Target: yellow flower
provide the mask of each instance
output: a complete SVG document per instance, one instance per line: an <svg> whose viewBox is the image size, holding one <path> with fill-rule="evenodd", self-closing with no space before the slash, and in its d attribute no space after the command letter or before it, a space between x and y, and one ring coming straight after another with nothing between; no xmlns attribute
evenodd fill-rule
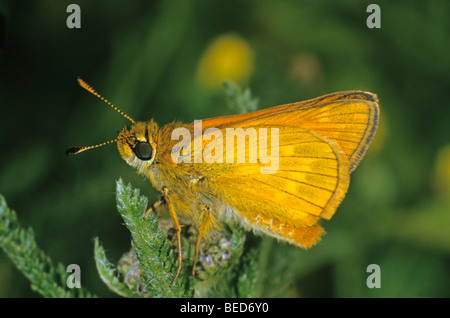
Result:
<svg viewBox="0 0 450 318"><path fill-rule="evenodd" d="M236 34L225 34L214 39L205 50L199 62L197 72L197 77L201 84L212 89L221 88L224 81L231 81L239 84L243 84L248 80L253 68L253 51L245 40Z"/></svg>
<svg viewBox="0 0 450 318"><path fill-rule="evenodd" d="M450 197L450 143L439 150L435 163L434 182L435 187L439 194L442 194L443 197Z"/></svg>

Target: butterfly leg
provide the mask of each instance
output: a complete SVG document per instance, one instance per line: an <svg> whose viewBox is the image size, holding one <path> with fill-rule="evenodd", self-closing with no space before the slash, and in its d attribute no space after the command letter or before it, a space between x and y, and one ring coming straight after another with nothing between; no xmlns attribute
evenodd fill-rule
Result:
<svg viewBox="0 0 450 318"><path fill-rule="evenodd" d="M195 277L195 273L196 265L197 260L202 237L205 232L206 227L209 225L211 218L211 209L209 205L207 204L202 204L201 207L204 213L203 219L199 229L198 234L195 250L192 272L192 276Z"/></svg>
<svg viewBox="0 0 450 318"><path fill-rule="evenodd" d="M172 286L178 277L181 270L182 257L181 242L181 228L176 215L172 202L170 198L169 191L167 187L163 187L162 191L164 200L166 203L168 207L170 215L174 224L175 229L177 232L178 255L178 263L177 270L175 276L169 286Z"/></svg>
<svg viewBox="0 0 450 318"><path fill-rule="evenodd" d="M162 196L150 207L146 210L143 216L144 219L151 213L156 211L161 205L165 203L165 201L164 196ZM166 211L165 209L160 215L159 218L161 218L165 215Z"/></svg>
<svg viewBox="0 0 450 318"><path fill-rule="evenodd" d="M164 202L164 197L161 197L150 207L145 211L144 216L143 214L144 219L151 213L156 211L165 201Z"/></svg>

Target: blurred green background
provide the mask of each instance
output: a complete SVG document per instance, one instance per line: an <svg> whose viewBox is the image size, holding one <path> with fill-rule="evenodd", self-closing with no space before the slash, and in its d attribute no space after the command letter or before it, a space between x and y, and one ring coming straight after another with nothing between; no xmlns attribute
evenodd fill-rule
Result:
<svg viewBox="0 0 450 318"><path fill-rule="evenodd" d="M369 29L366 25L368 1L196 1L184 0L108 2L104 1L12 1L0 1L0 192L18 214L21 225L34 228L39 246L56 262L81 265L82 285L100 296L113 296L98 278L93 259L93 237L99 235L111 259L116 260L129 248L130 238L115 207L115 180L121 177L154 200L159 196L148 183L121 159L115 146L111 145L72 157L65 156L66 147L96 144L113 138L128 121L77 85L76 79L80 75L106 97L136 120L153 118L161 125L174 120L190 121L229 113L221 81L232 80L243 87L250 87L261 108L308 99L339 90L361 89L376 93L380 99L381 121L377 136L365 158L353 174L348 194L332 221L323 223L328 233L318 245L307 251L273 241L290 257L273 262L296 262L288 297L450 297L450 104L450 1L376 1L381 9L381 29ZM0 251L0 297L36 297L25 278ZM68 29L66 6L75 2L81 7L81 29ZM381 289L369 289L366 285L368 264L378 264L381 269Z"/></svg>

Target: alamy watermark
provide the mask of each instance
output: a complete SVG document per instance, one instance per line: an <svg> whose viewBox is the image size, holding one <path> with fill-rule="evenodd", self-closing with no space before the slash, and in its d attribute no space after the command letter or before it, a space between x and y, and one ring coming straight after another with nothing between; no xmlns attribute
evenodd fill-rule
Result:
<svg viewBox="0 0 450 318"><path fill-rule="evenodd" d="M71 289L74 288L81 288L81 270L79 265L75 264L71 264L67 266L66 271L66 272L71 273L67 278L66 281L66 286Z"/></svg>
<svg viewBox="0 0 450 318"><path fill-rule="evenodd" d="M79 5L77 4L71 4L67 6L66 12L71 14L66 18L66 23L67 27L71 29L76 28L81 28L81 9Z"/></svg>
<svg viewBox="0 0 450 318"><path fill-rule="evenodd" d="M204 132L202 126L202 120L196 120L194 123L193 136L191 136L191 131L184 127L175 128L172 133L171 140L180 140L172 149L171 155L172 159L175 163L203 163L257 163L261 164L260 170L261 174L273 174L277 172L279 167L279 128L257 128L251 127L245 128L227 128L223 130L216 128L207 128ZM203 141L210 141L210 142L203 147Z"/></svg>
<svg viewBox="0 0 450 318"><path fill-rule="evenodd" d="M367 287L372 289L375 288L381 288L381 269L379 265L377 264L370 264L369 266L368 264L366 271L367 273L371 273L367 278L366 283Z"/></svg>
<svg viewBox="0 0 450 318"><path fill-rule="evenodd" d="M371 29L376 28L381 28L381 10L379 5L375 4L369 4L366 10L367 13L371 13L368 17L366 21L366 23L367 27Z"/></svg>

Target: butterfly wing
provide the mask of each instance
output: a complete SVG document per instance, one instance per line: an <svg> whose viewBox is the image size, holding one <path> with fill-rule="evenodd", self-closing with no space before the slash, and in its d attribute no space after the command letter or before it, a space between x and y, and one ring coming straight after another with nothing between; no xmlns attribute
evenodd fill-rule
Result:
<svg viewBox="0 0 450 318"><path fill-rule="evenodd" d="M222 163L208 164L207 153L204 162L195 164L195 169L208 178L212 189L244 224L276 237L304 247L309 247L319 240L324 230L317 223L320 218L330 219L343 199L348 188L350 172L356 167L374 136L378 120L378 106L374 94L359 92L343 92L329 95L305 102L279 106L247 114L210 119L202 122L204 133L209 128L217 128L222 132L211 138L204 134L202 148L207 147L224 150ZM278 132L277 136L268 135L258 136L256 144L247 139L245 150L245 163L229 164L226 159L226 153L233 149L236 161L239 143L235 143L234 148L227 148L226 141L230 139L230 128L252 129ZM272 161L278 160L278 167L270 173L262 173L261 168L269 165L260 161L250 162L250 158L255 156L260 148L266 145L270 148L275 141L279 143L271 151Z"/></svg>
<svg viewBox="0 0 450 318"><path fill-rule="evenodd" d="M245 114L219 117L203 121L203 127L244 127L266 125L272 124L276 125L300 127L310 130L336 141L349 161L350 171L354 170L364 155L374 136L378 125L379 112L377 96L369 92L357 91L344 91L330 94L306 101L273 107Z"/></svg>

